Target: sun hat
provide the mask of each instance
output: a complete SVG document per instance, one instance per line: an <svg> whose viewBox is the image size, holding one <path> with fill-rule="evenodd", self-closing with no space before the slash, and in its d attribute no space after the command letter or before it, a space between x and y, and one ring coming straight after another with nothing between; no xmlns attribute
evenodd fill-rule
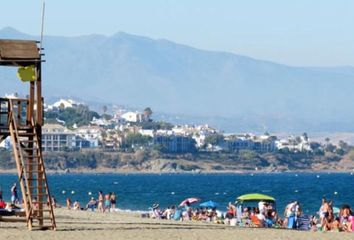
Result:
<svg viewBox="0 0 354 240"><path fill-rule="evenodd" d="M159 207L159 204L156 203L152 205L152 208L155 209Z"/></svg>

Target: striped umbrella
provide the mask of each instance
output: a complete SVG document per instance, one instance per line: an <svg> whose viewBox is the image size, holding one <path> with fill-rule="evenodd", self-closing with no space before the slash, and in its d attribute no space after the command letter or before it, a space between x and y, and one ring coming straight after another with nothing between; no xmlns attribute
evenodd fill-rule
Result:
<svg viewBox="0 0 354 240"><path fill-rule="evenodd" d="M192 198L188 198L182 201L179 206L181 207L182 206L186 206L184 205L195 203L200 201L200 200L199 198L191 197Z"/></svg>

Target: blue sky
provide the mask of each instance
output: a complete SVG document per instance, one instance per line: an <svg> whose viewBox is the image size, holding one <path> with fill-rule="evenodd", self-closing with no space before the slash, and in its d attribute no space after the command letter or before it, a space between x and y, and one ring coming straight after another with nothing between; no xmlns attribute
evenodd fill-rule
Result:
<svg viewBox="0 0 354 240"><path fill-rule="evenodd" d="M72 36L97 33L109 36L119 31L156 38L162 38L203 49L232 52L258 58L296 66L321 66L354 65L354 0L296 0L291 1L279 0L148 0L46 0L45 34L49 35ZM10 26L28 34L39 34L40 30L41 10L41 0L1 0L0 28Z"/></svg>

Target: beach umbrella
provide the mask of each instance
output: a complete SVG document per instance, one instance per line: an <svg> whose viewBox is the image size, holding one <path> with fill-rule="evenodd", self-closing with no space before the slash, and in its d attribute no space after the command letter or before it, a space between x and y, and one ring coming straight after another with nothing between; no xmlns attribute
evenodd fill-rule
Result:
<svg viewBox="0 0 354 240"><path fill-rule="evenodd" d="M249 193L251 194L247 194L237 197L237 201L239 202L252 201L264 201L275 202L275 198L272 197L264 194L256 193Z"/></svg>
<svg viewBox="0 0 354 240"><path fill-rule="evenodd" d="M192 198L188 198L182 201L179 205L180 207L183 206L187 205L188 202L190 204L198 202L201 200L199 198L191 197Z"/></svg>
<svg viewBox="0 0 354 240"><path fill-rule="evenodd" d="M209 200L209 201L201 203L199 206L201 207L214 208L218 207L219 205L219 204L213 201Z"/></svg>

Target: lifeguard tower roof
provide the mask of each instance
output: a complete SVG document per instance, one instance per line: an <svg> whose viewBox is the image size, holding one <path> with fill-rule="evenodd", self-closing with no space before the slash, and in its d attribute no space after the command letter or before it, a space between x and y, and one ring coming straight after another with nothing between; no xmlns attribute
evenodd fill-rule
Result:
<svg viewBox="0 0 354 240"><path fill-rule="evenodd" d="M11 66L24 66L33 65L36 63L42 61L39 53L39 49L37 45L38 41L24 40L16 40L4 39L0 39L0 65Z"/></svg>

